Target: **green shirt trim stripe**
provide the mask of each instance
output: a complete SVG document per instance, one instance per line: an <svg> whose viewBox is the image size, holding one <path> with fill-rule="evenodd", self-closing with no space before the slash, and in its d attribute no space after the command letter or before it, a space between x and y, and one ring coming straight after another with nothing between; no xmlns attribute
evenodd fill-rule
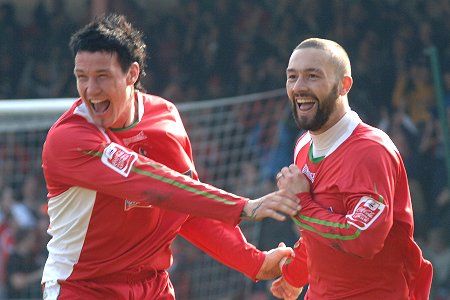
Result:
<svg viewBox="0 0 450 300"><path fill-rule="evenodd" d="M337 234L333 234L321 232L310 226L302 223L296 219L294 218L292 218L295 223L299 226L306 230L316 233L323 237L332 239L347 240L351 240L355 239L360 235L361 231L361 230L358 229L354 234L349 236L345 236Z"/></svg>
<svg viewBox="0 0 450 300"><path fill-rule="evenodd" d="M298 218L299 218L306 221L317 224L322 225L333 227L342 228L346 229L350 228L350 224L346 224L331 222L318 219L311 218L300 214L297 214Z"/></svg>
<svg viewBox="0 0 450 300"><path fill-rule="evenodd" d="M170 184L174 186L199 195L230 205L236 205L236 203L212 194L205 191L198 190L194 188L168 178L158 175L152 173L148 171L141 170L136 167L132 167L130 170L138 174L154 178L155 179ZM157 169L164 169L165 167L160 166L149 162L145 162L138 160L141 164L145 164ZM101 157L103 153L95 151L82 151L83 153L94 156Z"/></svg>

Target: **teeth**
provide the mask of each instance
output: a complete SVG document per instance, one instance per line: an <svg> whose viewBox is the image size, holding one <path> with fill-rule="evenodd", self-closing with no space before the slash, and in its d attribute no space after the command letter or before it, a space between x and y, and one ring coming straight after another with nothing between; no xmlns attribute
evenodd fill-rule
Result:
<svg viewBox="0 0 450 300"><path fill-rule="evenodd" d="M316 102L312 99L296 99L296 102L300 104L307 103L312 103Z"/></svg>
<svg viewBox="0 0 450 300"><path fill-rule="evenodd" d="M89 101L93 104L97 104L102 102L106 100L101 100L93 99Z"/></svg>

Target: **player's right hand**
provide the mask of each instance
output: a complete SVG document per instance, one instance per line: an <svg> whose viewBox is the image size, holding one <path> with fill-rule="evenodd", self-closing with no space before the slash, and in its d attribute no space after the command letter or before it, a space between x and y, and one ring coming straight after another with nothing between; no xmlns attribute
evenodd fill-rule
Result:
<svg viewBox="0 0 450 300"><path fill-rule="evenodd" d="M277 175L276 178L278 188L287 190L295 194L298 194L304 192L310 192L310 184L308 180L298 167L294 164L292 164L288 167L283 167Z"/></svg>
<svg viewBox="0 0 450 300"><path fill-rule="evenodd" d="M254 200L249 200L244 207L241 216L242 219L255 220L260 220L264 218L269 217L279 221L284 221L286 218L286 216L294 216L301 208L299 200L295 194L286 190L280 190Z"/></svg>
<svg viewBox="0 0 450 300"><path fill-rule="evenodd" d="M291 285L282 277L280 277L272 283L270 290L272 294L275 298L287 300L294 300L298 299L299 296L302 291L302 287L298 288Z"/></svg>

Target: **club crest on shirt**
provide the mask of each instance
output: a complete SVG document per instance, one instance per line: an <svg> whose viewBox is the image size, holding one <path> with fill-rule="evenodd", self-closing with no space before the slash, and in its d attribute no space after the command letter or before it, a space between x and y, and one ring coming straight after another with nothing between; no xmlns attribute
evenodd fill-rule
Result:
<svg viewBox="0 0 450 300"><path fill-rule="evenodd" d="M381 214L385 208L385 206L383 203L376 201L370 197L364 196L360 200L354 209L352 214L347 215L348 223L353 225L359 229L364 230L368 228Z"/></svg>
<svg viewBox="0 0 450 300"><path fill-rule="evenodd" d="M131 170L134 163L137 159L137 154L131 151L120 145L113 142L106 147L100 160L107 166L123 176L126 177L128 176Z"/></svg>

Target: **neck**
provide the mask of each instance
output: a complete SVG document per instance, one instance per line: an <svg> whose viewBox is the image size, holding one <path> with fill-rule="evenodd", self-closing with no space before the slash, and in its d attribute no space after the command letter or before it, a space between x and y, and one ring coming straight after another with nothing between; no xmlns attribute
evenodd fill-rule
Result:
<svg viewBox="0 0 450 300"><path fill-rule="evenodd" d="M337 140L346 132L348 125L351 121L350 115L346 113L339 121L325 131L319 134L317 134L310 132L313 144L313 156L318 157L325 156Z"/></svg>
<svg viewBox="0 0 450 300"><path fill-rule="evenodd" d="M130 106L130 111L128 119L124 125L124 128L129 126L136 122L138 118L138 108L137 97L135 97L134 92L131 95L132 99L130 99L131 107Z"/></svg>

